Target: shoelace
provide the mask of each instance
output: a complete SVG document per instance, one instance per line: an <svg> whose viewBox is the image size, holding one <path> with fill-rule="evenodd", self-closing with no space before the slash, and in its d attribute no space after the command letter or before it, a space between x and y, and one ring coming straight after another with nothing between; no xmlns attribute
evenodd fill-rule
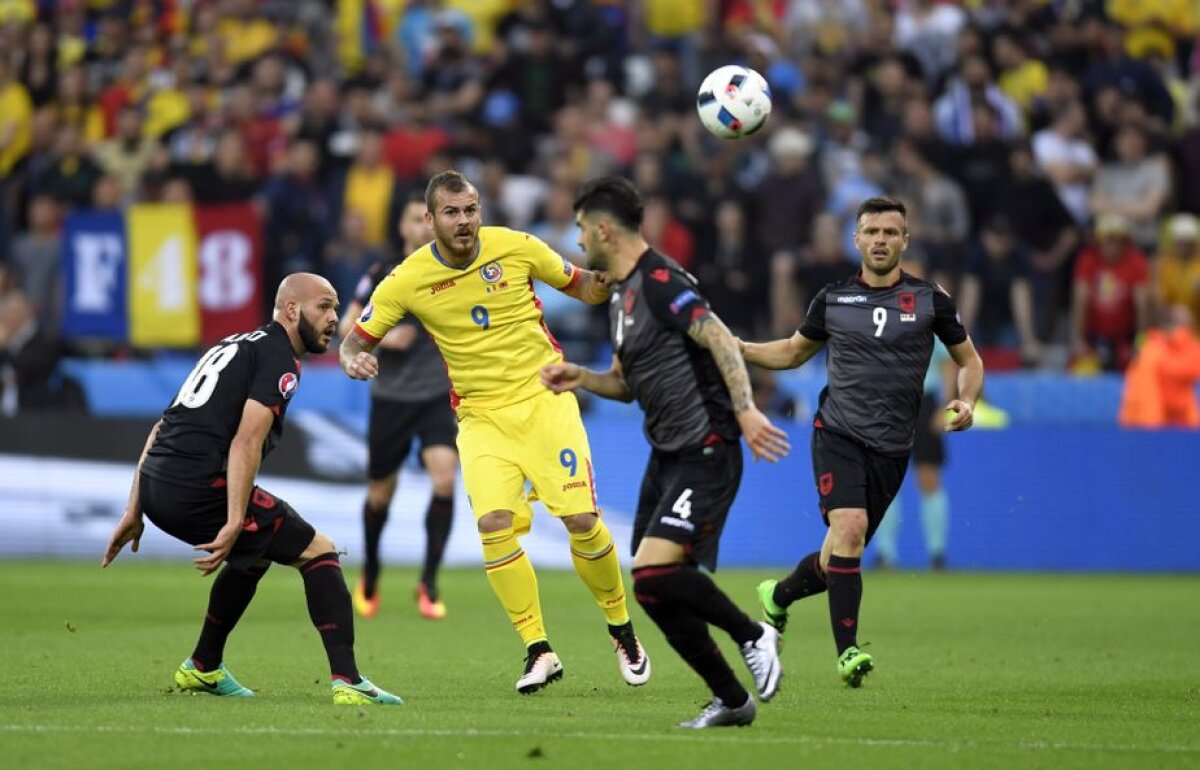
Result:
<svg viewBox="0 0 1200 770"><path fill-rule="evenodd" d="M718 698L715 698L707 704L700 716L701 719L714 716L722 712L726 708L724 703Z"/></svg>
<svg viewBox="0 0 1200 770"><path fill-rule="evenodd" d="M747 643L745 647L746 653L745 658L750 668L756 679L765 676L767 667L765 657L762 650L758 648L755 640Z"/></svg>
<svg viewBox="0 0 1200 770"><path fill-rule="evenodd" d="M635 665L640 659L638 652L638 643L635 636L623 634L614 638L629 665Z"/></svg>

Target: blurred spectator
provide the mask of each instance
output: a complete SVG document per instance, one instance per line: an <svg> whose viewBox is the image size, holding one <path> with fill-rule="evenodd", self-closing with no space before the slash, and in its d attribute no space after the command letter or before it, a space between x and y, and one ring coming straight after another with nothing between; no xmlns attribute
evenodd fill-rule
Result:
<svg viewBox="0 0 1200 770"><path fill-rule="evenodd" d="M292 143L282 170L268 181L263 192L266 208L264 235L264 286L277 286L284 276L292 272L318 270L328 235L329 208L326 193L317 176L319 159L316 148L311 141L297 140ZM264 309L268 308L274 299L268 291L263 297Z"/></svg>
<svg viewBox="0 0 1200 770"><path fill-rule="evenodd" d="M295 139L312 142L320 154L319 173L323 179L331 171L338 160L333 151L333 138L338 129L338 113L339 99L336 81L328 78L319 78L310 85L304 96L293 135Z"/></svg>
<svg viewBox="0 0 1200 770"><path fill-rule="evenodd" d="M810 240L813 217L822 209L824 194L819 174L810 164L813 142L809 135L797 128L785 126L775 131L768 143L771 164L768 172L752 193L752 229L767 254L792 250Z"/></svg>
<svg viewBox="0 0 1200 770"><path fill-rule="evenodd" d="M232 128L220 133L212 160L204 163L179 165L174 172L188 181L195 202L212 204L244 202L256 194L260 183L253 175L253 168L246 155L245 141L241 134Z"/></svg>
<svg viewBox="0 0 1200 770"><path fill-rule="evenodd" d="M953 168L955 149L947 143L937 134L933 120L932 104L922 98L912 98L905 105L902 136L924 157L937 168L945 172Z"/></svg>
<svg viewBox="0 0 1200 770"><path fill-rule="evenodd" d="M969 253L959 294L959 306L963 323L969 331L973 340L986 357L988 347L1019 351L1021 364L1035 367L1041 359L1041 348L1035 330L1031 281L1031 269L1027 247L1017 239L1008 220L997 216L987 222ZM990 366L998 362L994 356Z"/></svg>
<svg viewBox="0 0 1200 770"><path fill-rule="evenodd" d="M743 336L757 333L764 328L768 309L768 266L760 250L753 241L742 206L735 200L724 200L717 204L712 214L715 221L715 235L698 243L693 270L716 312L736 335Z"/></svg>
<svg viewBox="0 0 1200 770"><path fill-rule="evenodd" d="M998 116L991 106L983 102L973 105L972 112L974 138L972 142L959 146L954 158L954 176L961 186L968 202L972 235L978 234L980 227L1001 210L1001 198L995 193L1003 188L1009 174L1009 151L1012 144L1001 139L998 130Z"/></svg>
<svg viewBox="0 0 1200 770"><path fill-rule="evenodd" d="M29 229L15 238L11 254L12 264L18 278L20 287L42 325L48 329L57 329L60 308L59 292L60 210L56 200L46 194L32 198L29 207Z"/></svg>
<svg viewBox="0 0 1200 770"><path fill-rule="evenodd" d="M840 223L833 214L825 213L815 217L812 244L801 252L797 258L792 252L778 252L771 259L771 302L773 334L789 337L804 322L810 302L820 290L829 284L849 278L856 271L850 260L858 251L848 254L844 251Z"/></svg>
<svg viewBox="0 0 1200 770"><path fill-rule="evenodd" d="M4 58L0 56L0 178L7 178L29 150L31 142L31 123L33 114L32 103L27 89L22 83L15 79L11 67Z"/></svg>
<svg viewBox="0 0 1200 770"><path fill-rule="evenodd" d="M422 78L424 101L433 119L439 122L466 118L480 102L483 94L481 69L470 55L468 43L460 27L447 17L439 16L435 22L438 42L437 54L425 69Z"/></svg>
<svg viewBox="0 0 1200 770"><path fill-rule="evenodd" d="M93 187L90 208L95 211L120 213L124 205L124 195L122 187L118 179L111 175L101 175Z"/></svg>
<svg viewBox="0 0 1200 770"><path fill-rule="evenodd" d="M1107 85L1115 85L1126 93L1130 93L1166 125L1172 124L1174 110L1174 102L1165 84L1157 72L1145 62L1134 59L1124 49L1126 30L1118 24L1110 21L1104 25L1104 33L1098 41L1098 57L1088 69L1083 80L1086 92L1091 93Z"/></svg>
<svg viewBox="0 0 1200 770"><path fill-rule="evenodd" d="M1002 188L1000 209L1010 219L1016 238L1030 247L1031 278L1038 336L1041 341L1049 342L1054 338L1060 315L1059 309L1069 307L1072 261L1079 244L1079 234L1074 221L1051 184L1040 172L1027 145L1014 146L1009 155L1009 178Z"/></svg>
<svg viewBox="0 0 1200 770"><path fill-rule="evenodd" d="M1108 214L1098 220L1095 230L1095 243L1084 248L1075 267L1070 332L1071 352L1077 364L1085 368L1093 364L1108 370L1124 370L1131 358L1136 335L1148 327L1150 318L1149 264L1146 255L1129 239L1129 225L1120 215Z"/></svg>
<svg viewBox="0 0 1200 770"><path fill-rule="evenodd" d="M372 127L359 133L359 148L354 162L348 169L344 178L335 184L331 212L354 212L362 219L364 240L367 245L376 248L382 247L389 239L389 216L396 191L396 180L392 169L384 163L382 137L378 130ZM356 272L355 277L362 274L366 267Z"/></svg>
<svg viewBox="0 0 1200 770"><path fill-rule="evenodd" d="M869 143L869 138L866 133L857 128L858 118L857 113L853 106L844 101L837 101L830 105L825 114L825 134L821 142L818 154L822 179L825 189L832 190L842 178L851 174L860 174L861 155Z"/></svg>
<svg viewBox="0 0 1200 770"><path fill-rule="evenodd" d="M1044 62L1031 56L1022 37L1012 29L1002 29L993 37L991 47L992 57L1000 71L996 81L999 87L1027 116L1036 101L1047 91L1049 79L1049 71Z"/></svg>
<svg viewBox="0 0 1200 770"><path fill-rule="evenodd" d="M1160 215L1170 193L1170 177L1161 157L1148 157L1145 133L1137 126L1127 125L1118 132L1115 142L1116 161L1102 164L1096 176L1091 199L1091 208L1094 215L1119 214L1129 222L1133 240L1142 250L1153 251L1157 241Z"/></svg>
<svg viewBox="0 0 1200 770"><path fill-rule="evenodd" d="M1194 330L1195 320L1187 306L1173 306L1168 308L1162 327L1149 331L1126 373L1118 422L1125 428L1200 428L1200 407L1197 403L1196 386L1200 379L1200 339Z"/></svg>
<svg viewBox="0 0 1200 770"><path fill-rule="evenodd" d="M968 238L970 227L969 212L965 195L959 185L936 168L908 141L899 141L893 151L897 175L895 187L905 199L914 203L908 219L912 233L911 238L926 255L926 268L935 280L952 287L960 269L959 255Z"/></svg>
<svg viewBox="0 0 1200 770"><path fill-rule="evenodd" d="M662 196L646 196L644 200L644 213L642 234L650 246L671 257L686 269L691 269L695 254L695 243L693 235L674 215L670 201Z"/></svg>
<svg viewBox="0 0 1200 770"><path fill-rule="evenodd" d="M64 380L56 377L56 370L63 352L59 340L41 326L27 298L20 290L10 290L0 297L0 416L10 417L20 413L53 408L58 409L82 406L82 393L74 382L69 389L63 387Z"/></svg>
<svg viewBox="0 0 1200 770"><path fill-rule="evenodd" d="M510 52L489 75L489 91L503 90L513 94L520 111L521 125L527 132L542 133L550 129L554 115L566 101L567 88L573 76L569 63L555 47L556 41L548 21L538 19L527 24L520 49Z"/></svg>
<svg viewBox="0 0 1200 770"><path fill-rule="evenodd" d="M113 175L119 183L123 197L132 203L138 196L142 178L159 146L153 139L143 136L143 122L140 110L132 105L123 109L118 117L116 133L114 137L95 146L93 153L99 165L105 173Z"/></svg>
<svg viewBox="0 0 1200 770"><path fill-rule="evenodd" d="M35 194L51 196L61 204L72 207L89 205L92 197L92 187L103 172L85 151L78 126L68 124L60 128L50 165L32 180L31 187Z"/></svg>
<svg viewBox="0 0 1200 770"><path fill-rule="evenodd" d="M340 297L354 297L357 281L373 263L383 258L382 250L376 245L370 244L367 239L366 221L359 211L347 208L342 215L338 237L327 244L322 273L332 284Z"/></svg>
<svg viewBox="0 0 1200 770"><path fill-rule="evenodd" d="M27 89L34 108L41 107L51 102L56 95L59 64L52 29L48 23L40 22L29 28L27 47L20 57L18 78Z"/></svg>
<svg viewBox="0 0 1200 770"><path fill-rule="evenodd" d="M901 48L912 53L920 61L926 82L933 85L955 64L955 41L968 20L963 8L930 0L903 0L895 17L895 43Z"/></svg>
<svg viewBox="0 0 1200 770"><path fill-rule="evenodd" d="M1161 308L1180 306L1188 307L1195 322L1200 325L1200 222L1192 214L1178 214L1171 218L1166 229L1166 237L1162 242L1155 260L1156 274L1155 278L1157 299Z"/></svg>
<svg viewBox="0 0 1200 770"><path fill-rule="evenodd" d="M975 140L973 109L977 104L989 105L997 119L996 133L1001 139L1012 140L1022 135L1024 126L1020 108L992 82L990 66L983 55L971 55L960 64L958 77L951 81L943 95L936 100L934 107L935 124L940 137L952 144L966 144Z"/></svg>
<svg viewBox="0 0 1200 770"><path fill-rule="evenodd" d="M896 55L890 55L881 59L867 75L861 100L863 128L870 138L873 145L882 148L889 148L904 130L906 104L911 97L910 81L902 59Z"/></svg>
<svg viewBox="0 0 1200 770"><path fill-rule="evenodd" d="M1097 167L1097 155L1084 136L1086 125L1086 114L1079 102L1071 102L1060 106L1051 126L1035 134L1032 138L1032 148L1035 161L1053 183L1063 204L1078 224L1082 226L1087 224L1089 217L1089 185Z"/></svg>

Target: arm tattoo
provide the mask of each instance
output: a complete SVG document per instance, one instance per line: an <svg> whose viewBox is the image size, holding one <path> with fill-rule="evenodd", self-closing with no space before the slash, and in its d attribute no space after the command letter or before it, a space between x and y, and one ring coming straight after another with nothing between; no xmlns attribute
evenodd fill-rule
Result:
<svg viewBox="0 0 1200 770"><path fill-rule="evenodd" d="M734 412L740 414L754 407L748 372L735 340L726 326L715 314L709 312L695 319L688 330L689 337L698 344L709 350L720 372L730 394Z"/></svg>

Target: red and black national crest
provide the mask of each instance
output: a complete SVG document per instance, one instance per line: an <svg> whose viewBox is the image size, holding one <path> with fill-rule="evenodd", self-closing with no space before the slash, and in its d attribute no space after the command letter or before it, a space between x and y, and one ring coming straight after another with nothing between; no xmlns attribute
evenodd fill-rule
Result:
<svg viewBox="0 0 1200 770"><path fill-rule="evenodd" d="M899 308L902 313L910 314L915 312L915 293L904 292L899 294L898 297Z"/></svg>
<svg viewBox="0 0 1200 770"><path fill-rule="evenodd" d="M818 479L818 485L819 491L822 496L828 496L833 489L834 485L834 474L831 472L827 472L820 475Z"/></svg>

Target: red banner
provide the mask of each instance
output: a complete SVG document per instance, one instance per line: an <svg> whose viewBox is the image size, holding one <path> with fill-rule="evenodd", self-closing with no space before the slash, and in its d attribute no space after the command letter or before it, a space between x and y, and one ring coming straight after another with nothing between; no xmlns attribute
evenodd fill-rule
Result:
<svg viewBox="0 0 1200 770"><path fill-rule="evenodd" d="M219 206L195 206L194 210L199 278L198 290L202 317L202 344L208 346L229 335L253 329L262 323L260 298L263 294L261 222L256 210L249 203Z"/></svg>

